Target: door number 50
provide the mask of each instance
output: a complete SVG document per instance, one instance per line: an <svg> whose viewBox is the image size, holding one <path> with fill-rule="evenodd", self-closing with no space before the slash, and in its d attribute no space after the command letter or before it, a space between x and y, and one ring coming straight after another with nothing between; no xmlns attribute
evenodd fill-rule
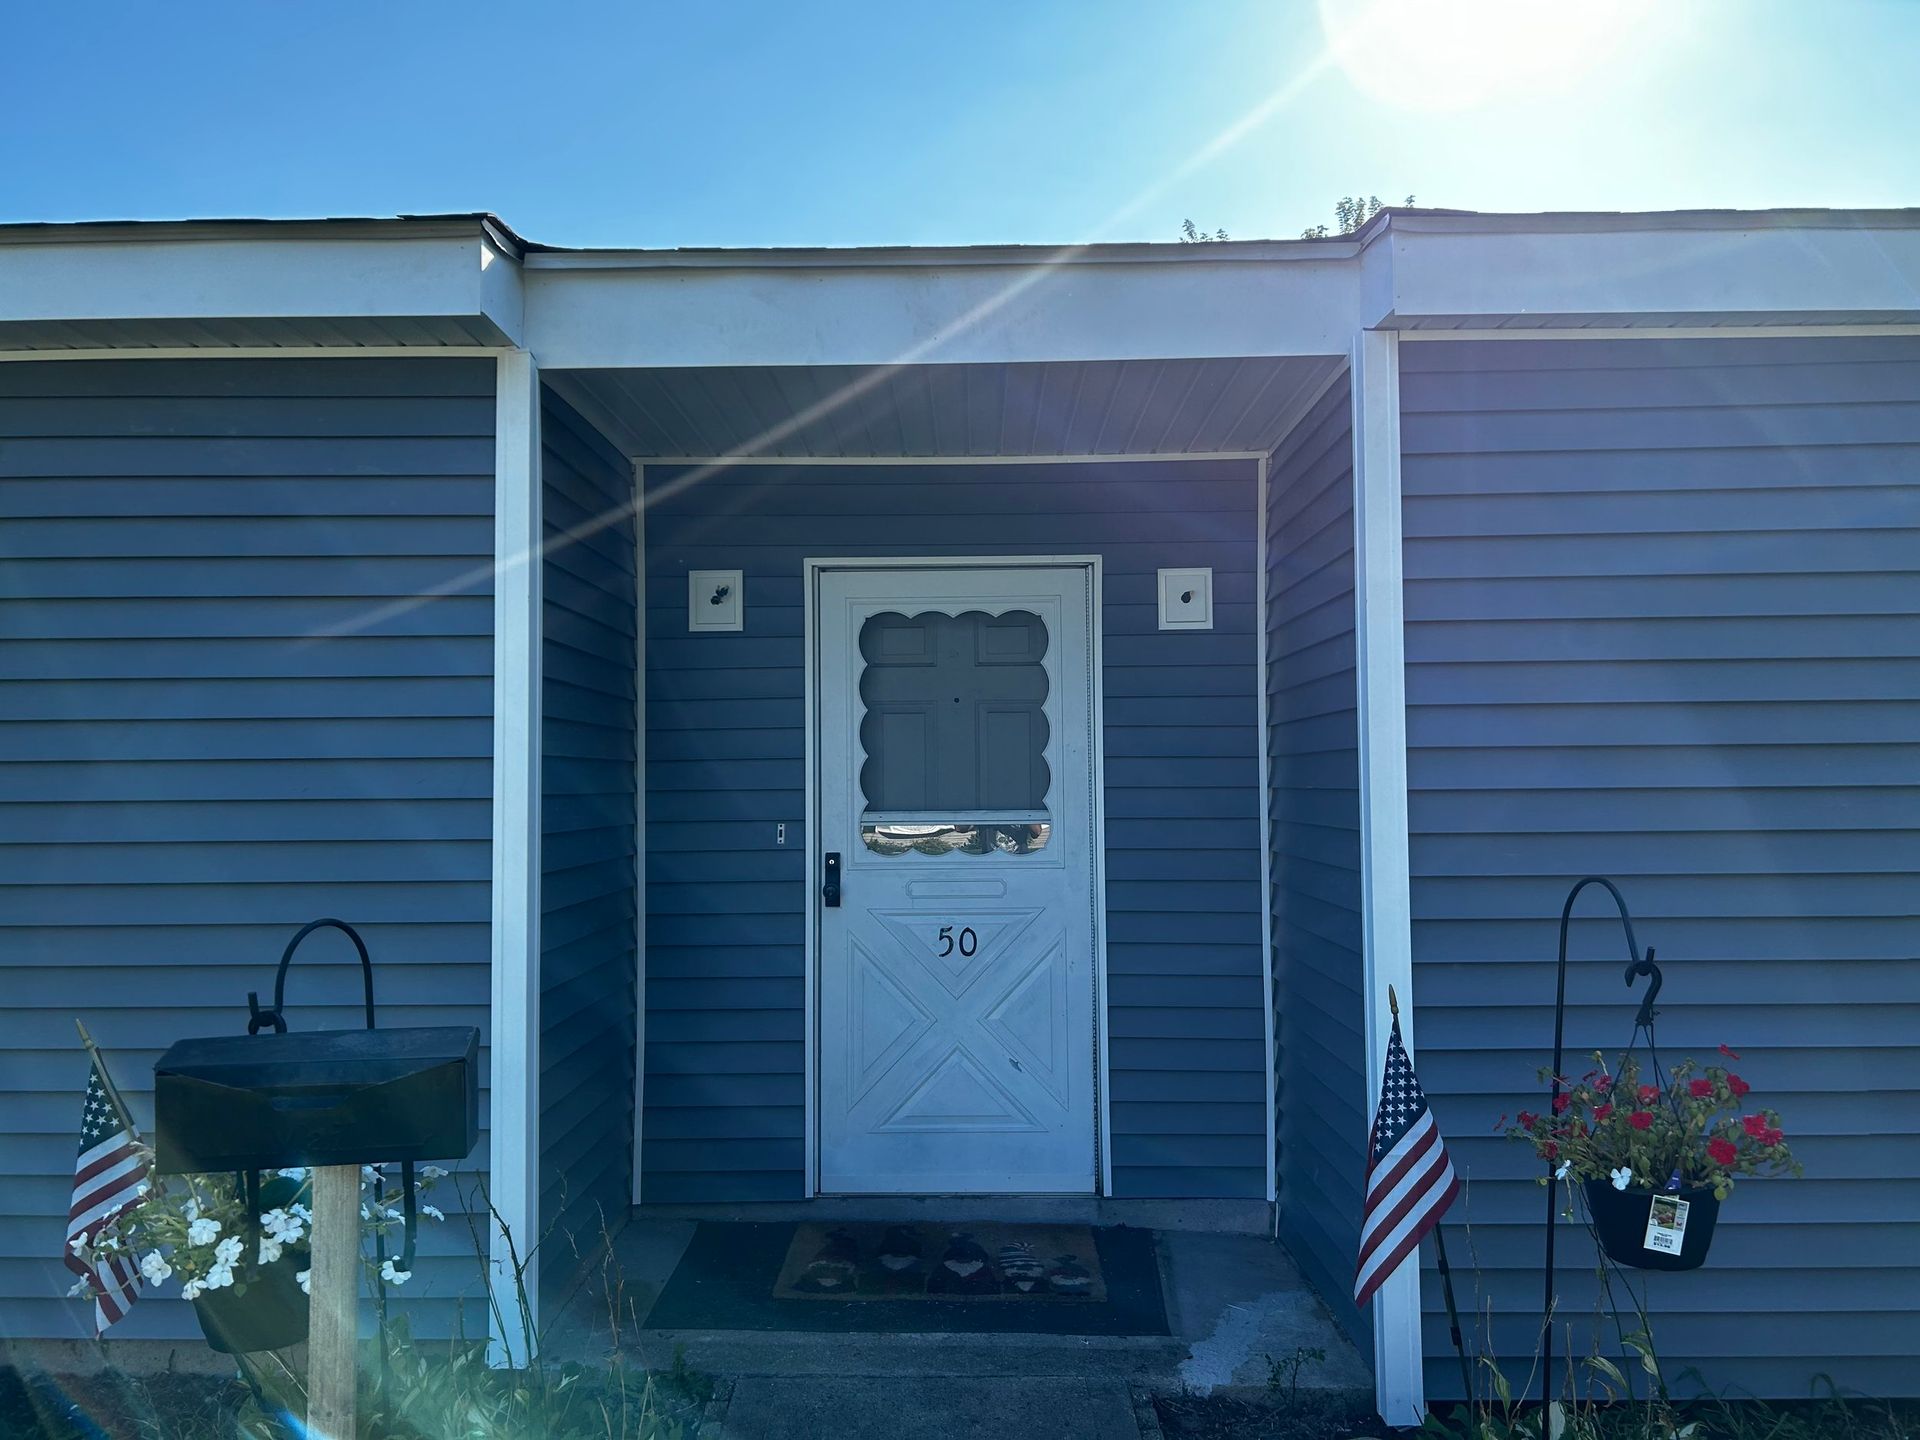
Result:
<svg viewBox="0 0 1920 1440"><path fill-rule="evenodd" d="M977 951L977 935L972 927L968 926L960 928L958 938L958 951L964 957L972 957ZM939 932L939 938L943 945L939 958L947 958L953 954L956 946L953 925L942 926Z"/></svg>

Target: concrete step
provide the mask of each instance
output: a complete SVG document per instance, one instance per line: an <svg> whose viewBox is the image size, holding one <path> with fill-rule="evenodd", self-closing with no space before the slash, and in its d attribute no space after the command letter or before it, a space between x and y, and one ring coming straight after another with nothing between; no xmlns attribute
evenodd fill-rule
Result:
<svg viewBox="0 0 1920 1440"><path fill-rule="evenodd" d="M1094 1379L931 1378L851 1375L836 1377L753 1377L737 1379L723 1413L702 1427L700 1440L982 1440L1008 1440L1012 1437L1045 1437L1049 1440L1137 1440L1139 1433L1132 1396L1125 1381Z"/></svg>

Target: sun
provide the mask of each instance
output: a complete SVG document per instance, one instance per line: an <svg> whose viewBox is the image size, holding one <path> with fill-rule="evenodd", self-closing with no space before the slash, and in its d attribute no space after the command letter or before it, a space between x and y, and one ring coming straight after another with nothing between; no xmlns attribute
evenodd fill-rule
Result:
<svg viewBox="0 0 1920 1440"><path fill-rule="evenodd" d="M1562 91L1576 78L1628 47L1653 7L1652 0L1317 0L1329 52L1355 86L1373 98L1404 108L1428 111L1463 111L1493 102Z"/></svg>

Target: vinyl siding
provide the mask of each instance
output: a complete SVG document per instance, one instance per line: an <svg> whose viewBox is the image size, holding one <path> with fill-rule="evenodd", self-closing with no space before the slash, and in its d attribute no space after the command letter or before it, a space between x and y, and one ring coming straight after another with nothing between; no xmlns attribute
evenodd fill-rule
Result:
<svg viewBox="0 0 1920 1440"><path fill-rule="evenodd" d="M303 921L333 914L361 927L374 957L381 1023L488 1025L492 623L493 369L488 361L202 361L6 363L0 371L0 993L0 1331L17 1337L76 1337L92 1324L59 1262L86 1067L70 1017L85 1019L139 1118L150 1119L151 1065L176 1037L244 1032L247 990L269 991L283 944ZM344 937L322 933L304 945L288 982L289 1019L297 1029L359 1025L359 971ZM477 1280L459 1216L427 1239L410 1299L420 1325L445 1328L454 1296ZM154 1298L138 1306L115 1337L179 1338L199 1333L185 1304Z"/></svg>
<svg viewBox="0 0 1920 1440"><path fill-rule="evenodd" d="M636 637L632 466L564 402L547 395L543 405L544 532L550 547L543 569L543 671L541 1166L543 1234L551 1231L542 1281L560 1288L628 1212L631 1198L636 992Z"/></svg>
<svg viewBox="0 0 1920 1440"><path fill-rule="evenodd" d="M1282 1235L1335 1314L1364 1350L1372 1344L1350 1299L1368 1129L1357 746L1353 459L1350 387L1343 378L1306 415L1269 461L1267 534L1269 760L1280 1215Z"/></svg>
<svg viewBox="0 0 1920 1440"><path fill-rule="evenodd" d="M804 681L802 561L809 556L1102 553L1113 1173L1118 1195L1261 1197L1265 1187L1265 1102L1255 684L1255 471L1251 461L1056 465L739 467L696 478L673 466L647 467L648 973L643 1198L655 1202L795 1198L804 1190ZM745 569L746 631L736 635L688 635L686 574L693 567ZM1157 568L1176 566L1214 567L1216 629L1202 633L1157 631ZM773 845L778 822L788 824L787 847Z"/></svg>
<svg viewBox="0 0 1920 1440"><path fill-rule="evenodd" d="M1541 1094L1533 1074L1550 1056L1557 912L1572 881L1594 871L1616 878L1665 971L1660 1038L1669 1061L1732 1044L1756 1099L1781 1110L1806 1177L1742 1182L1727 1204L1705 1269L1645 1279L1668 1374L1696 1366L1710 1385L1803 1396L1817 1374L1874 1394L1913 1394L1920 1382L1920 918L1920 409L1920 338L1403 344L1403 435L1412 889L1421 1074L1469 1184L1467 1211L1501 1350L1521 1361L1534 1350L1543 1203L1533 1162L1488 1127ZM1601 896L1574 927L1567 1053L1621 1046L1632 1024L1618 928ZM1588 1310L1589 1242L1577 1226L1562 1230L1560 1287L1568 1314ZM1425 1289L1429 1393L1458 1387L1432 1275Z"/></svg>

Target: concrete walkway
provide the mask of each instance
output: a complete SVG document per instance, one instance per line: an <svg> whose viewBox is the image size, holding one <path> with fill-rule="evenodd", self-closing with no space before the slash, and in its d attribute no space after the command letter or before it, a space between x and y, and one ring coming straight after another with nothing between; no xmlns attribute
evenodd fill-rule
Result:
<svg viewBox="0 0 1920 1440"><path fill-rule="evenodd" d="M595 1285L568 1307L568 1322L549 1344L549 1354L598 1362L614 1344L611 1316L621 1316L618 1345L629 1361L662 1371L680 1364L716 1376L718 1389L696 1440L879 1440L960 1440L964 1437L1056 1437L1060 1440L1129 1440L1158 1434L1148 1397L1159 1391L1264 1388L1272 1364L1313 1349L1326 1355L1301 1369L1301 1386L1371 1393L1369 1370L1283 1248L1265 1236L1169 1227L1167 1220L1206 1219L1206 1211L1186 1205L1171 1213L1145 1212L1134 1218L1152 1218L1171 1335L1112 1337L1016 1334L850 1334L748 1331L652 1331L638 1328L694 1232L694 1219L640 1214L615 1239L611 1296ZM756 1208L712 1213L714 1219L832 1218L815 1209L789 1217ZM1096 1220L1116 1223L1108 1201Z"/></svg>

